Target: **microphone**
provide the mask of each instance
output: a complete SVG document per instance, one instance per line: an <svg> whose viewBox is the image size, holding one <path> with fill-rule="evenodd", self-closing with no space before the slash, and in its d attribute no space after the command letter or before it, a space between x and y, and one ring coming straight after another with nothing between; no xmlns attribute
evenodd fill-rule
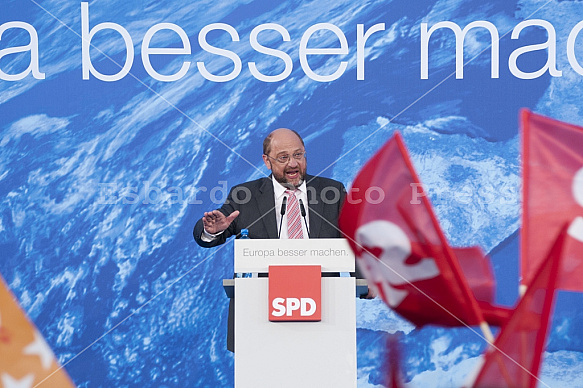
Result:
<svg viewBox="0 0 583 388"><path fill-rule="evenodd" d="M308 238L310 238L310 234L306 219L306 211L302 200L300 199L299 198L299 203L301 215L303 217L306 228L307 234L308 234Z"/></svg>
<svg viewBox="0 0 583 388"><path fill-rule="evenodd" d="M286 195L283 199L281 208L280 213L281 217L280 219L280 223L278 235L278 239L280 237L281 233L282 224L283 220L283 216L284 216L286 212L287 197Z"/></svg>

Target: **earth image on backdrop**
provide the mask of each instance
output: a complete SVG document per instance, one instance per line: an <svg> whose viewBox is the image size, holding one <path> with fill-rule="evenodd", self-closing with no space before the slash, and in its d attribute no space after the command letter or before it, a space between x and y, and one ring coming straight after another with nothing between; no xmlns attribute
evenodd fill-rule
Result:
<svg viewBox="0 0 583 388"><path fill-rule="evenodd" d="M401 132L447 238L453 246L479 245L490 254L497 281L497 302L512 307L518 298L518 249L520 221L520 145L518 115L520 107L583 126L583 77L570 66L565 48L570 31L583 19L582 1L442 0L356 2L352 1L125 1L101 0L88 2L89 28L101 23L114 22L128 30L135 50L130 73L112 83L82 76L81 2L57 0L4 0L0 8L0 25L14 20L29 23L38 33L39 61L44 80L30 75L19 81L0 81L0 272L78 387L232 387L234 356L226 350L228 300L220 281L233 275L233 241L214 249L200 249L192 239L192 228L202 213L219 207L232 185L269 174L261 159L261 140L277 127L294 128L305 138L309 173L334 178L349 186L359 169L397 130ZM390 334L400 333L405 382L412 387L460 387L477 365L487 343L471 329L416 328L387 308L381 300L357 300L358 387L383 387L387 339ZM583 388L583 296L560 291L542 368L540 386ZM455 35L446 29L433 33L429 45L428 79L420 79L421 24L451 21L462 27L480 19L494 23L500 36L499 78L491 78L490 33L476 28L466 35L463 80L455 77ZM517 48L546 42L549 37L543 28L524 28L517 40L510 37L515 26L526 19L543 19L555 27L557 76L546 71L531 79L520 79L509 71L508 57ZM343 58L322 55L310 57L310 67L316 74L333 74L340 60L348 61L344 74L329 83L308 78L297 55L303 33L317 23L331 23L345 33L350 52ZM141 43L150 26L165 22L182 27L193 49L190 55L152 55L152 66L161 74L176 74L186 60L192 63L183 77L173 82L156 81L148 74L141 58ZM105 30L95 33L90 51L92 65L102 74L116 74L126 61L126 46L118 32ZM277 31L263 32L258 39L263 45L288 53L294 62L290 75L278 82L262 82L252 75L247 64L254 61L262 74L282 74L283 60L254 51L248 40L254 26L275 22L290 32L288 42ZM201 49L198 32L211 23L227 23L240 35L238 42L223 30L208 33L208 43L237 53L243 66L235 80L214 83L204 78L195 63L204 62L211 73L224 75L233 72L233 60ZM384 29L371 35L365 45L364 80L357 80L357 24L364 24L365 30L384 22ZM0 69L8 75L25 71L31 58L23 53L0 56ZM548 63L547 49L526 53L517 63L523 72L536 72ZM28 45L30 37L24 30L10 29L0 36L0 49ZM163 30L153 36L150 47L182 47L178 34ZM309 44L338 48L339 40L333 33L315 34ZM583 62L583 38L577 38L574 48Z"/></svg>

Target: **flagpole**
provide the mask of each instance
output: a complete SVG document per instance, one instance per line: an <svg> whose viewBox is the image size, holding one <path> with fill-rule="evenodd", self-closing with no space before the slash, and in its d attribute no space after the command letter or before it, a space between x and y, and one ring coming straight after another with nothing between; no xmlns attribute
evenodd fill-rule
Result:
<svg viewBox="0 0 583 388"><path fill-rule="evenodd" d="M525 271L525 258L527 247L527 245L525 240L529 230L529 225L527 221L530 215L528 206L529 196L527 184L530 172L529 165L525 162L528 160L530 151L528 146L529 142L529 125L530 111L527 109L522 109L519 114L521 127L521 144L522 156L521 160L522 166L522 194L521 213L522 217L521 222L522 226L520 232L520 245L519 268L519 299L526 293L527 287L523 282L525 279L524 275Z"/></svg>
<svg viewBox="0 0 583 388"><path fill-rule="evenodd" d="M484 321L480 323L480 328L484 336L489 343L489 345L492 345L494 341L494 337L490 328L490 327L486 321Z"/></svg>

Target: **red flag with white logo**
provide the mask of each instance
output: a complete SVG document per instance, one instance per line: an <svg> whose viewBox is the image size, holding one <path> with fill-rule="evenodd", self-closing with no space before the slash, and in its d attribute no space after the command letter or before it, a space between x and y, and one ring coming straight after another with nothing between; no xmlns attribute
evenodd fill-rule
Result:
<svg viewBox="0 0 583 388"><path fill-rule="evenodd" d="M568 222L572 236L583 242L583 128L555 120L523 110L521 116L523 135L523 200L521 246L521 284L528 286L532 279L536 270L544 260L546 254L552 246L564 224ZM559 280L559 288L574 291L583 291L583 251L578 255L573 255L564 265L564 271Z"/></svg>
<svg viewBox="0 0 583 388"><path fill-rule="evenodd" d="M74 387L65 370L60 367L52 351L42 336L19 307L14 297L7 287L2 277L0 275L0 386L8 388L34 387L61 388Z"/></svg>
<svg viewBox="0 0 583 388"><path fill-rule="evenodd" d="M564 227L562 232L544 261L540 265L524 296L519 301L512 315L502 328L493 346L489 348L484 357L483 364L473 384L474 387L529 387L533 388L537 386L542 356L544 350L555 299L555 291L560 275L561 267L569 258L570 252L583 249L583 244L569 237Z"/></svg>
<svg viewBox="0 0 583 388"><path fill-rule="evenodd" d="M448 326L458 326L464 324L475 325L484 322L482 314L451 248L448 244L433 213L428 199L419 191L421 187L400 135L397 133L366 164L356 178L344 203L339 221L339 226L348 239L357 257L357 264L370 284L390 307L402 316L418 326L433 324Z"/></svg>

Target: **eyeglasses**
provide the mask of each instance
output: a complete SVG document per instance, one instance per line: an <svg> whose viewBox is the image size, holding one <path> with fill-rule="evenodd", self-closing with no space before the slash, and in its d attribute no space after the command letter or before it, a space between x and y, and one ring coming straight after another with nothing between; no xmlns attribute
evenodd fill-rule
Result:
<svg viewBox="0 0 583 388"><path fill-rule="evenodd" d="M291 158L292 157L297 160L301 160L305 158L306 152L297 152L290 156L291 155L281 155L275 158L272 157L268 155L265 155L272 159L282 164L285 164L289 162Z"/></svg>

